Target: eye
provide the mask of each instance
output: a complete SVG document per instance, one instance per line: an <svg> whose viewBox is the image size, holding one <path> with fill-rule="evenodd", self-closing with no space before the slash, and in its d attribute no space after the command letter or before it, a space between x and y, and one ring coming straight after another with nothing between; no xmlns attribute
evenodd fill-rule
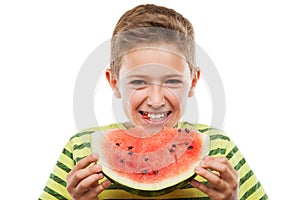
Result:
<svg viewBox="0 0 300 200"><path fill-rule="evenodd" d="M166 83L169 84L180 84L183 82L181 80L173 79L169 79L171 80L167 80Z"/></svg>
<svg viewBox="0 0 300 200"><path fill-rule="evenodd" d="M147 87L147 82L143 80L134 80L130 82L129 83L130 88L135 89L142 89L146 87Z"/></svg>
<svg viewBox="0 0 300 200"><path fill-rule="evenodd" d="M130 82L130 84L135 85L146 85L147 83L145 81L141 80L134 80Z"/></svg>
<svg viewBox="0 0 300 200"><path fill-rule="evenodd" d="M170 79L164 82L166 83L162 84L166 87L173 88L177 88L182 86L183 84L183 82L181 80L177 79Z"/></svg>

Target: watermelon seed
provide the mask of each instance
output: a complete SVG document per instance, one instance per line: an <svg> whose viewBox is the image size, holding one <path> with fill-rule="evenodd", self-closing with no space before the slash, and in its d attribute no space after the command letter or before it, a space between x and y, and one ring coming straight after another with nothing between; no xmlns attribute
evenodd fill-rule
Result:
<svg viewBox="0 0 300 200"><path fill-rule="evenodd" d="M119 146L120 146L120 143L117 143L114 145Z"/></svg>
<svg viewBox="0 0 300 200"><path fill-rule="evenodd" d="M133 146L129 146L128 149L128 150L132 150L133 148Z"/></svg>
<svg viewBox="0 0 300 200"><path fill-rule="evenodd" d="M174 152L174 149L169 149L169 152L172 153Z"/></svg>
<svg viewBox="0 0 300 200"><path fill-rule="evenodd" d="M148 158L143 159L146 161L147 161L150 159Z"/></svg>
<svg viewBox="0 0 300 200"><path fill-rule="evenodd" d="M119 161L122 163L124 163L124 160L122 159Z"/></svg>
<svg viewBox="0 0 300 200"><path fill-rule="evenodd" d="M193 146L189 146L188 149L188 150L192 150L193 148Z"/></svg>
<svg viewBox="0 0 300 200"><path fill-rule="evenodd" d="M133 152L131 151L128 152L129 155L133 155Z"/></svg>
<svg viewBox="0 0 300 200"><path fill-rule="evenodd" d="M189 145L189 142L186 142L183 144L188 145Z"/></svg>
<svg viewBox="0 0 300 200"><path fill-rule="evenodd" d="M155 170L154 173L155 175L158 174L158 170Z"/></svg>
<svg viewBox="0 0 300 200"><path fill-rule="evenodd" d="M175 148L176 148L176 144L172 144L172 147Z"/></svg>
<svg viewBox="0 0 300 200"><path fill-rule="evenodd" d="M190 133L190 130L187 128L185 128L186 133Z"/></svg>
<svg viewBox="0 0 300 200"><path fill-rule="evenodd" d="M148 170L147 171L146 169L142 171L142 174L147 174Z"/></svg>
<svg viewBox="0 0 300 200"><path fill-rule="evenodd" d="M181 129L178 129L179 134L181 131Z"/></svg>

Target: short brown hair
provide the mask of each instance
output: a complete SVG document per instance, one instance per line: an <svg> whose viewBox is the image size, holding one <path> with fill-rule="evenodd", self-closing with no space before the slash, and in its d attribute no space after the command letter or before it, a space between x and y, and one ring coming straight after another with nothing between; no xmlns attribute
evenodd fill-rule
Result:
<svg viewBox="0 0 300 200"><path fill-rule="evenodd" d="M137 6L123 14L117 23L113 32L111 43L111 61L112 75L118 78L123 55L124 55L135 48L139 46L147 44L160 43L174 44L184 56L188 63L192 74L194 73L195 67L194 32L192 24L185 18L174 10L164 7L151 4Z"/></svg>

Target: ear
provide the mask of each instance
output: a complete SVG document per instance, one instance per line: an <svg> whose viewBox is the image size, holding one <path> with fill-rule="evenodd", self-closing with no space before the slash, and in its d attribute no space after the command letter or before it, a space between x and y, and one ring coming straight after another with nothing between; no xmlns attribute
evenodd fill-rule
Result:
<svg viewBox="0 0 300 200"><path fill-rule="evenodd" d="M195 71L195 72L193 76L192 83L191 81L191 86L188 93L188 97L192 97L194 94L194 90L200 77L200 70L198 67Z"/></svg>
<svg viewBox="0 0 300 200"><path fill-rule="evenodd" d="M117 98L121 98L121 94L118 88L118 83L117 78L116 80L112 74L112 70L111 69L107 69L105 74L106 76L106 78L110 86L114 93L114 94Z"/></svg>

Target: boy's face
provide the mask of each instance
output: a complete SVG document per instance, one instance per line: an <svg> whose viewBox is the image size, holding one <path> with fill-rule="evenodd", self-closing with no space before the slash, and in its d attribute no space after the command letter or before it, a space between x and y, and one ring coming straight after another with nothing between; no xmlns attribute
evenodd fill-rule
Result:
<svg viewBox="0 0 300 200"><path fill-rule="evenodd" d="M188 64L175 47L171 45L162 45L158 47L153 46L148 48L140 48L125 55L122 59L122 65L119 72L119 80L114 79L111 75L111 71L107 70L106 76L111 86L115 93L116 97L121 98L124 111L132 124L136 126L141 126L145 128L149 127L161 130L162 126L174 127L181 117L185 109L187 98L192 96L194 87L195 87L199 77L199 71L196 72L197 76L191 77L190 70Z"/></svg>

